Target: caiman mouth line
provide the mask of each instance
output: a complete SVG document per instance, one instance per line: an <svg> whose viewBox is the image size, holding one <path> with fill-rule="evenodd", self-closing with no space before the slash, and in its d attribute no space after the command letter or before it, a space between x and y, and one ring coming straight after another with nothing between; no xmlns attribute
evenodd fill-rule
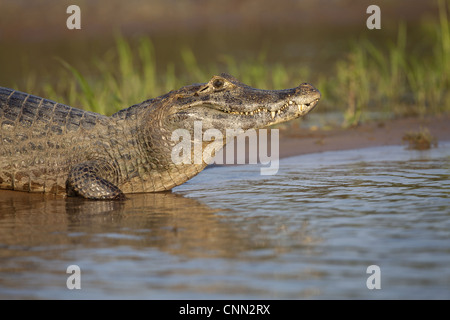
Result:
<svg viewBox="0 0 450 320"><path fill-rule="evenodd" d="M222 110L221 111L229 114L244 115L253 115L265 113L270 113L272 119L274 119L276 115L280 115L286 108L295 104L298 109L299 112L303 112L305 110L313 104L317 103L320 99L318 98L311 102L303 104L297 104L295 101L291 100L284 104L280 109L273 111L266 110L268 109L264 107L257 108L256 110L243 112Z"/></svg>

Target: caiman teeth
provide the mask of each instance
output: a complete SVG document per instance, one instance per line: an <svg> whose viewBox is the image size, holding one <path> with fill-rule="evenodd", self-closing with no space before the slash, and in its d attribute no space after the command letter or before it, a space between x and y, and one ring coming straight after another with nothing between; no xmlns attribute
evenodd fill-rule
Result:
<svg viewBox="0 0 450 320"><path fill-rule="evenodd" d="M304 112L311 104L315 102L319 99L316 99L316 100L310 103L302 104L297 104L295 101L291 100L285 103L280 109L273 111L268 110L264 107L260 107L252 111L225 111L231 114L242 115L253 115L251 116L261 113L270 113L271 118L274 120L275 116L280 116L284 110L290 106L297 107L299 112Z"/></svg>

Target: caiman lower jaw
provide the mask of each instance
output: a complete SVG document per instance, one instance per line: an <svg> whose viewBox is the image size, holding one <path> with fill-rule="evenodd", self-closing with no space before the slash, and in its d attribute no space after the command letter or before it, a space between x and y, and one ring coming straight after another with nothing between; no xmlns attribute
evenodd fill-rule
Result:
<svg viewBox="0 0 450 320"><path fill-rule="evenodd" d="M286 103L280 108L277 110L269 110L264 107L260 107L252 111L247 111L243 112L237 111L230 111L222 110L222 112L230 114L241 115L249 115L251 116L265 113L270 115L272 119L280 115L287 109L294 106L298 109L299 115L302 115L310 110L315 107L320 98L318 98L310 102L303 104L296 103L296 102L291 100Z"/></svg>

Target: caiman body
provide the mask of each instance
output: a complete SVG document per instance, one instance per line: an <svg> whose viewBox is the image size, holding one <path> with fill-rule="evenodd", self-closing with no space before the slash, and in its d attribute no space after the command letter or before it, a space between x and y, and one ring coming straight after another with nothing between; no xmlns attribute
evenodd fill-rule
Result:
<svg viewBox="0 0 450 320"><path fill-rule="evenodd" d="M109 117L103 115L74 108L42 98L5 88L0 88L0 189L6 189L57 194L76 195L92 199L117 199L128 193L155 192L168 190L187 181L206 167L208 158L201 163L174 163L171 158L172 149L177 143L171 139L173 130L186 129L193 134L195 121L201 121L203 130L214 128L223 132L227 129L241 129L262 128L273 124L290 120L304 115L314 108L320 98L320 93L308 83L295 88L283 90L262 90L251 88L228 75L215 76L207 83L190 85L120 111Z"/></svg>

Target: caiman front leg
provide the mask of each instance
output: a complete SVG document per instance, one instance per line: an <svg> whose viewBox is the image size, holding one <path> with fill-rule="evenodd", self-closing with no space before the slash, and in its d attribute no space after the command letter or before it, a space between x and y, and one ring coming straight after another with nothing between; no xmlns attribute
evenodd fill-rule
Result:
<svg viewBox="0 0 450 320"><path fill-rule="evenodd" d="M118 174L112 165L104 161L96 161L94 160L81 163L73 167L70 172L67 180L66 187L67 194L70 196L81 196L90 199L104 200L113 199L124 199L125 197L121 190L116 185L118 181Z"/></svg>

